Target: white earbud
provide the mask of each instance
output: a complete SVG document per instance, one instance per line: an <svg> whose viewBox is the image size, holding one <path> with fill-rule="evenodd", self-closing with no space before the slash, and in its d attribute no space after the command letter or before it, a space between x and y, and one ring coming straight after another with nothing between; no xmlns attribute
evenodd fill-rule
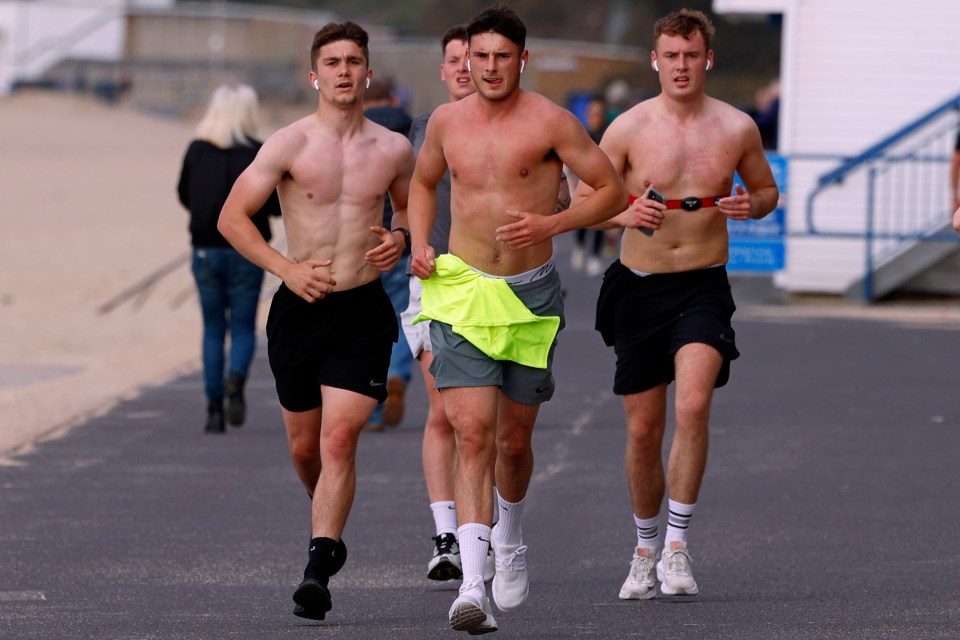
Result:
<svg viewBox="0 0 960 640"><path fill-rule="evenodd" d="M473 70L471 68L471 63L469 59L467 59L466 64L466 65L468 72Z"/></svg>
<svg viewBox="0 0 960 640"><path fill-rule="evenodd" d="M658 64L656 60L653 60L652 62L652 66L653 70L658 72L659 71Z"/></svg>
<svg viewBox="0 0 960 640"><path fill-rule="evenodd" d="M315 90L319 90L319 84L318 79L315 79L313 82L313 86Z"/></svg>
<svg viewBox="0 0 960 640"><path fill-rule="evenodd" d="M369 77L366 78L365 88L369 89L370 87L371 81Z"/></svg>
<svg viewBox="0 0 960 640"><path fill-rule="evenodd" d="M708 59L706 63L706 70L710 70L712 67L712 61Z"/></svg>
<svg viewBox="0 0 960 640"><path fill-rule="evenodd" d="M521 75L524 71L525 67L525 61L521 60L520 69L520 71Z"/></svg>

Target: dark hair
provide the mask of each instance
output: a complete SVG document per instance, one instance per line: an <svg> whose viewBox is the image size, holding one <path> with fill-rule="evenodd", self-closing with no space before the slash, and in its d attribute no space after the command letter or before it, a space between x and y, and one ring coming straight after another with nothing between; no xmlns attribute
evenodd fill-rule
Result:
<svg viewBox="0 0 960 640"><path fill-rule="evenodd" d="M478 34L490 32L502 35L515 44L521 52L525 49L526 28L524 24L514 11L501 5L497 5L477 15L467 26L466 31L469 39Z"/></svg>
<svg viewBox="0 0 960 640"><path fill-rule="evenodd" d="M698 31L701 33L706 46L706 50L710 51L710 41L716 30L706 15L698 10L681 9L681 10L667 15L657 20L654 26L654 47L660 36L665 34L671 36L678 35L688 40L692 38L694 33Z"/></svg>
<svg viewBox="0 0 960 640"><path fill-rule="evenodd" d="M452 41L457 40L461 40L465 42L469 42L466 28L462 25L455 25L445 32L442 38L442 50L445 55L447 45Z"/></svg>
<svg viewBox="0 0 960 640"><path fill-rule="evenodd" d="M316 62L321 47L332 42L347 40L355 42L362 50L369 69L369 51L368 46L369 36L363 28L352 22L348 21L343 23L329 23L316 32L311 49L311 57L310 62L312 70L316 71Z"/></svg>

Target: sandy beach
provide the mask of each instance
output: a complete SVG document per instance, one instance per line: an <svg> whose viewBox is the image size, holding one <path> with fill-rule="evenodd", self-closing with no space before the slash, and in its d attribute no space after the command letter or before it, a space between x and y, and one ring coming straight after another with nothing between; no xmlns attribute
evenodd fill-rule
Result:
<svg viewBox="0 0 960 640"><path fill-rule="evenodd" d="M23 92L0 100L0 163L4 197L4 232L0 238L0 430L0 456L17 451L106 409L148 384L156 384L199 367L200 317L188 263L187 214L176 198L176 183L183 154L195 124L161 119L79 96L42 92ZM166 265L178 265L141 295L117 298ZM204 412L203 390L197 389L198 429ZM119 303L107 312L103 306L112 302Z"/></svg>

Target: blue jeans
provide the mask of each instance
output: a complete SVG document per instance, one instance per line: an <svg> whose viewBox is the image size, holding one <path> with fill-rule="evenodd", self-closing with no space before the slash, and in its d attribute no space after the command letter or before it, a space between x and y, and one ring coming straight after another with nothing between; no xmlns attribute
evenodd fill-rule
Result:
<svg viewBox="0 0 960 640"><path fill-rule="evenodd" d="M206 248L194 247L192 259L192 270L198 290L203 319L202 355L205 390L208 400L217 400L224 397L225 344L228 331L230 344L228 374L247 376L253 358L256 345L255 327L257 311L264 274L263 270L247 260L232 248Z"/></svg>
<svg viewBox="0 0 960 640"><path fill-rule="evenodd" d="M395 312L398 326L400 326L400 313L406 309L409 301L409 277L406 272L408 257L404 255L392 270L381 274L381 281L390 299ZM411 351L404 334L401 329L398 341L393 345L388 373L388 377L401 377L404 381L405 385L409 383L412 374L413 358ZM382 404L377 406L369 422L381 422Z"/></svg>

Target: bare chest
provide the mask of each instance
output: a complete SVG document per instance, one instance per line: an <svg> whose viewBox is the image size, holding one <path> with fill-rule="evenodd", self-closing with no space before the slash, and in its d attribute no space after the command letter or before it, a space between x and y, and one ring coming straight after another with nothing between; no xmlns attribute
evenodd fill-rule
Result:
<svg viewBox="0 0 960 640"><path fill-rule="evenodd" d="M378 201L382 202L385 193L396 176L396 165L388 155L375 144L364 142L360 144L345 145L339 144L316 145L296 158L282 187L296 197L318 204L330 204L336 202L354 205L371 205Z"/></svg>
<svg viewBox="0 0 960 640"><path fill-rule="evenodd" d="M453 181L464 187L488 188L493 187L501 188L508 185L538 177L550 167L559 163L559 159L545 136L530 128L484 126L477 128L465 127L448 136L444 143L444 153Z"/></svg>
<svg viewBox="0 0 960 640"><path fill-rule="evenodd" d="M628 185L632 191L639 191L651 184L669 197L701 196L716 195L731 188L734 172L740 160L739 147L731 137L723 131L713 130L704 126L678 132L654 129L647 135L640 136L631 146ZM706 188L712 192L698 193Z"/></svg>

